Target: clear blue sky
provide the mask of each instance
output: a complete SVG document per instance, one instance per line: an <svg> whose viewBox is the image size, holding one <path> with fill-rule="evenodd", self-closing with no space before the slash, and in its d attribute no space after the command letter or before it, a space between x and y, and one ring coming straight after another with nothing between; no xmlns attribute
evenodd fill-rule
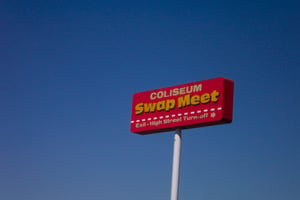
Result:
<svg viewBox="0 0 300 200"><path fill-rule="evenodd" d="M142 136L129 133L132 95L136 92L223 76L235 81L234 116L232 124L187 130L183 131L180 189L180 199L233 200L300 200L300 132L299 121L300 107L299 103L300 47L300 18L298 1L101 1L97 0L81 1L33 1L1 0L0 5L0 157L0 199L5 200L159 200L169 199L173 148L173 132Z"/></svg>

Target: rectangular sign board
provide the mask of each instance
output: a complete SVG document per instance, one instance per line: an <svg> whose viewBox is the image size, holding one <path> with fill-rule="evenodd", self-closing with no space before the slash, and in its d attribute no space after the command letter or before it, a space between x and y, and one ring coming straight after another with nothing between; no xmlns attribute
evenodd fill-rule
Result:
<svg viewBox="0 0 300 200"><path fill-rule="evenodd" d="M141 134L149 134L174 130L179 128L183 129L199 127L226 123L230 123L232 120L233 104L233 95L234 81L222 77L169 87L142 92L136 93L133 96L131 123L131 132Z"/></svg>

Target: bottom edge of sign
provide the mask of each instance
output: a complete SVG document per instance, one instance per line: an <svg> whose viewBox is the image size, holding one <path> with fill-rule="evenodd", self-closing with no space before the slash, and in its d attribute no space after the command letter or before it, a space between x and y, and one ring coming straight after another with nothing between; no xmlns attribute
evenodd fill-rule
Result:
<svg viewBox="0 0 300 200"><path fill-rule="evenodd" d="M192 125L182 126L167 128L151 130L135 132L132 131L132 133L143 135L145 135L159 133L165 132L174 131L177 129L184 129L197 128L209 126L216 125L227 124L232 122L232 120L230 119L223 119L219 121L209 122L204 124L200 124Z"/></svg>

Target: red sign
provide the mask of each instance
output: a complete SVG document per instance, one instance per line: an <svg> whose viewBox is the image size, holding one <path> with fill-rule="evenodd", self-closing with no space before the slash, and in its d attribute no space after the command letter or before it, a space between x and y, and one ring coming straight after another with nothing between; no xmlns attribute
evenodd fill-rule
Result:
<svg viewBox="0 0 300 200"><path fill-rule="evenodd" d="M158 89L136 93L133 96L131 123L131 132L142 134L146 134L169 131L179 128L183 129L227 123L232 122L233 100L233 92L234 82L231 80L223 78L216 78L207 80Z"/></svg>

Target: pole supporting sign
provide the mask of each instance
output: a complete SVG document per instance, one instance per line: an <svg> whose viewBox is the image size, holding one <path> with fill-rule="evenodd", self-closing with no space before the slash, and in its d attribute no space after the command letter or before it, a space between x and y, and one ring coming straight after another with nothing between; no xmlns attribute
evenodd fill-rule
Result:
<svg viewBox="0 0 300 200"><path fill-rule="evenodd" d="M169 87L147 91L136 93L133 96L131 123L131 132L141 134L148 134L169 131L179 129L183 129L228 123L232 122L233 100L233 95L234 81L221 77L212 79L190 83Z"/></svg>

